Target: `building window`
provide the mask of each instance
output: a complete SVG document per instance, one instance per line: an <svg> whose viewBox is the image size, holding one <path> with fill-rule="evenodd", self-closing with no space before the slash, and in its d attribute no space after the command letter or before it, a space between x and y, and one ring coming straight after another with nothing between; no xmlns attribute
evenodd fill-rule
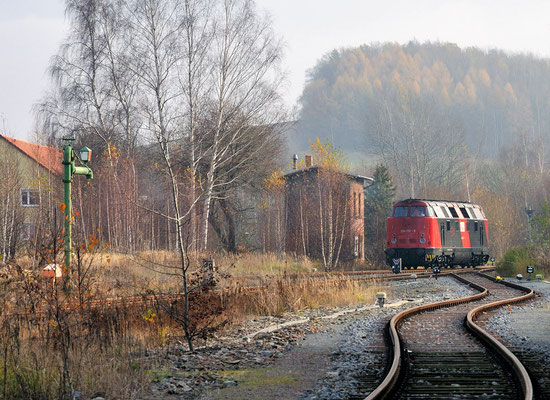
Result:
<svg viewBox="0 0 550 400"><path fill-rule="evenodd" d="M21 205L24 206L39 206L40 202L39 190L35 189L21 189L20 192Z"/></svg>
<svg viewBox="0 0 550 400"><path fill-rule="evenodd" d="M355 217L357 216L356 199L356 194L354 191L353 196L353 216Z"/></svg>
<svg viewBox="0 0 550 400"><path fill-rule="evenodd" d="M31 239L34 235L35 229L35 224L33 223L23 223L21 228L20 235L20 239L23 241L27 241Z"/></svg>
<svg viewBox="0 0 550 400"><path fill-rule="evenodd" d="M359 256L359 236L355 236L354 239L354 256L357 257Z"/></svg>

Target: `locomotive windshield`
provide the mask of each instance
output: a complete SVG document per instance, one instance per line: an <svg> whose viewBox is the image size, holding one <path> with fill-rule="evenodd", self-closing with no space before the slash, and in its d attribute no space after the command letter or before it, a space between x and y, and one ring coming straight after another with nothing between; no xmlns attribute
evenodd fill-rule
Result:
<svg viewBox="0 0 550 400"><path fill-rule="evenodd" d="M408 207L406 206L397 206L394 208L394 212L393 216L396 217L407 217L408 215Z"/></svg>
<svg viewBox="0 0 550 400"><path fill-rule="evenodd" d="M411 206L410 211L410 215L413 217L422 217L426 216L425 207L423 206Z"/></svg>

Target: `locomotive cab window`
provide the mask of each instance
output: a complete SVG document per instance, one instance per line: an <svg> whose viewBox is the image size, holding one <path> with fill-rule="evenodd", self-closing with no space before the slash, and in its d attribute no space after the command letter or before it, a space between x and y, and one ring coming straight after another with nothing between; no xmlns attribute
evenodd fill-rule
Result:
<svg viewBox="0 0 550 400"><path fill-rule="evenodd" d="M468 209L467 211L466 207L460 207L460 210L464 218L469 219L472 217L469 214Z"/></svg>
<svg viewBox="0 0 550 400"><path fill-rule="evenodd" d="M394 212L393 216L396 217L404 217L408 216L408 207L406 206L397 206L394 208Z"/></svg>
<svg viewBox="0 0 550 400"><path fill-rule="evenodd" d="M422 217L426 216L425 207L423 206L411 206L410 211L410 216L415 217Z"/></svg>

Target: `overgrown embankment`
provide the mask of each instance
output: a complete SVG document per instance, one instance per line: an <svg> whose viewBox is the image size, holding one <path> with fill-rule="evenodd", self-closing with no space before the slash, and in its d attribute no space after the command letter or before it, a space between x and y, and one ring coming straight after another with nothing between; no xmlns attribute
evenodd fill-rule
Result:
<svg viewBox="0 0 550 400"><path fill-rule="evenodd" d="M509 249L497 263L497 272L501 275L511 277L521 274L526 277L526 266L534 266L534 275L541 274L545 277L550 277L550 250L546 248L538 246L521 246Z"/></svg>
<svg viewBox="0 0 550 400"><path fill-rule="evenodd" d="M178 276L164 276L157 282L150 280L148 285L141 286L140 282L147 282L146 275L157 276L149 268L140 274L139 269L145 267L135 264L133 273L125 277L126 268L117 269L118 260L111 255L106 262L99 253L87 261L78 259L81 265L74 268L71 289L64 288L61 281L57 284L41 277L40 271L13 266L4 268L6 278L0 282L0 299L5 312L1 315L0 344L0 392L3 398L38 398L42 399L71 398L77 391L84 398L99 396L107 398L124 398L147 397L151 380L150 371L155 370L165 362L157 350L168 343L184 343L182 327L183 301L178 292ZM378 287L375 282L358 281L342 275L312 276L306 273L296 276L295 271L312 270L311 264L299 265L297 260L288 260L277 266L268 267L269 271L291 265L292 275L282 271L261 276L262 286L250 288L236 285L228 274L217 275L217 287L198 284L202 276L195 274L191 281L193 289L189 294L191 330L197 344L201 344L212 334L253 316L262 315L282 315L287 312L319 307L328 307L371 302ZM254 271L253 264L268 265L279 261L263 255L260 261L247 256L244 271ZM169 264L169 255L162 255L163 260L157 260ZM239 270L230 265L225 270Z"/></svg>

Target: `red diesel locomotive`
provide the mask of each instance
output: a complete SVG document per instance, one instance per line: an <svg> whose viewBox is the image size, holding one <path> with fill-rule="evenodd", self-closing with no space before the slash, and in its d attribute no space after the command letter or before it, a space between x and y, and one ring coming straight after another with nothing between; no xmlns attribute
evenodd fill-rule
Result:
<svg viewBox="0 0 550 400"><path fill-rule="evenodd" d="M432 267L435 271L442 267L449 266L476 266L485 264L489 260L488 222L480 206L467 202L415 199L407 199L394 204L392 214L387 220L387 249L385 250L387 263L397 272L402 268L415 268L419 266Z"/></svg>

